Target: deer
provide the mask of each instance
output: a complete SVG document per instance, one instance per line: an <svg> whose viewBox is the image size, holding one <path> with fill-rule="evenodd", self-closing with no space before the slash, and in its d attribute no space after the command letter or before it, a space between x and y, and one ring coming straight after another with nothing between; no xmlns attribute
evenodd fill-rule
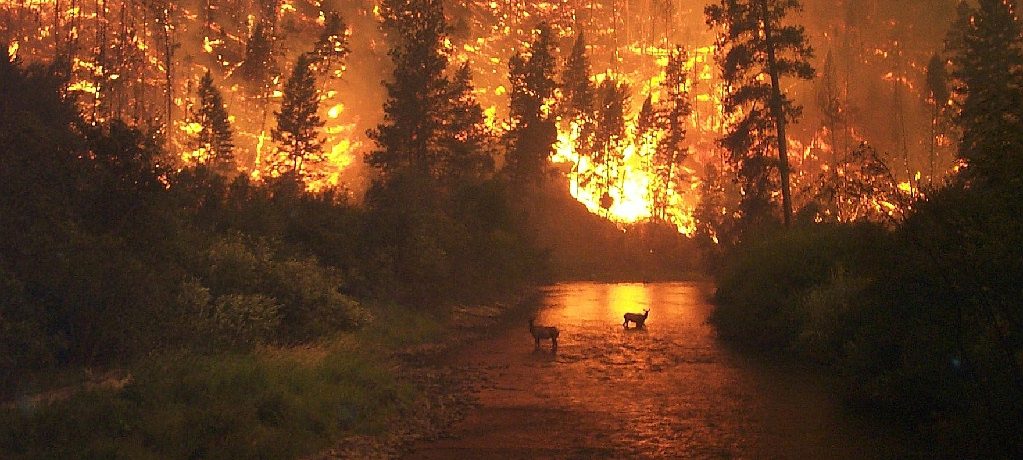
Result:
<svg viewBox="0 0 1023 460"><path fill-rule="evenodd" d="M529 330L535 341L536 350L540 349L540 341L542 340L551 339L551 350L552 352L557 350L557 339L559 335L559 331L556 327L548 326L537 326L534 324L535 318L530 318L529 323Z"/></svg>
<svg viewBox="0 0 1023 460"><path fill-rule="evenodd" d="M635 323L635 328L643 328L645 321L649 315L649 309L645 309L643 314L635 313L625 313L623 327L628 328L629 323L631 322Z"/></svg>

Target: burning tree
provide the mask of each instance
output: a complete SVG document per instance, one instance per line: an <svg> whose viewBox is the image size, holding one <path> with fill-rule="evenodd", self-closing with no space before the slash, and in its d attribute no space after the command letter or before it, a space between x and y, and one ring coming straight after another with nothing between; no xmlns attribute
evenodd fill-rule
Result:
<svg viewBox="0 0 1023 460"><path fill-rule="evenodd" d="M521 52L515 54L509 61L509 78L511 82L510 113L512 127L507 134L510 147L507 153L506 167L512 180L519 184L541 182L546 176L548 158L557 139L557 130L551 108L557 84L553 77L555 71L554 46L551 28L545 23L540 23L535 30L535 36L527 55Z"/></svg>
<svg viewBox="0 0 1023 460"><path fill-rule="evenodd" d="M628 84L617 81L615 77L609 75L600 84L597 90L598 99L592 156L595 176L588 179L597 181L597 188L600 193L600 206L607 211L615 203L610 193L612 187L617 186L619 182L626 136L625 117L628 110L630 90Z"/></svg>
<svg viewBox="0 0 1023 460"><path fill-rule="evenodd" d="M221 94L214 84L211 74L208 70L201 80L198 88L199 106L196 112L194 121L198 126L198 130L191 144L193 151L193 160L201 164L207 164L220 171L230 171L234 165L234 143L232 138L233 134Z"/></svg>
<svg viewBox="0 0 1023 460"><path fill-rule="evenodd" d="M569 56L566 61L561 84L562 101L561 112L567 125L561 128L574 135L574 148L578 157L574 164L575 188L580 187L580 176L582 172L582 156L591 154L592 149L595 119L595 88L591 78L591 68L587 54L584 33L580 32L577 36Z"/></svg>
<svg viewBox="0 0 1023 460"><path fill-rule="evenodd" d="M272 137L279 145L278 154L270 162L273 175L281 175L291 173L300 177L307 163L323 161L322 142L318 130L325 124L318 115L319 101L315 78L311 68L312 56L303 53L299 58L289 78L285 84L280 111L276 113L277 127L272 130Z"/></svg>
<svg viewBox="0 0 1023 460"><path fill-rule="evenodd" d="M815 186L814 205L806 209L815 211L814 219L823 221L844 222L867 221L885 223L901 222L910 206L908 195L901 190L893 173L872 147L862 144L836 163L833 167L821 173Z"/></svg>
<svg viewBox="0 0 1023 460"><path fill-rule="evenodd" d="M331 12L326 16L324 28L314 46L315 66L319 73L326 75L330 74L334 71L334 76L338 76L344 65L344 61L350 52L347 26L342 16L336 12ZM336 66L342 68L335 71Z"/></svg>
<svg viewBox="0 0 1023 460"><path fill-rule="evenodd" d="M813 56L802 26L782 24L788 12L801 9L799 0L721 0L719 4L706 6L707 24L721 29L719 40L719 63L728 93L724 100L724 109L736 119L719 143L729 152L731 161L738 170L743 196L740 208L744 220L750 223L769 219L771 206L772 172L778 170L784 221L787 226L791 222L792 202L790 189L786 125L799 117L802 108L781 92L781 77L812 79L814 71L807 60ZM777 148L778 156L776 161L769 160L768 153Z"/></svg>
<svg viewBox="0 0 1023 460"><path fill-rule="evenodd" d="M656 145L653 164L657 180L653 202L656 217L664 219L672 192L678 193L676 186L683 163L688 158L688 149L685 145L687 131L686 124L692 109L689 98L689 78L685 68L687 54L683 48L677 48L669 55L662 86L665 97L664 106L659 118L664 135Z"/></svg>

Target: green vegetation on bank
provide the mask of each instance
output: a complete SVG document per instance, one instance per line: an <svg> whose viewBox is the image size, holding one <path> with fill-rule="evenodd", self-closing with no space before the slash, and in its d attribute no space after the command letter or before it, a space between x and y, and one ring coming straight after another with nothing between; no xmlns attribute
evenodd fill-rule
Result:
<svg viewBox="0 0 1023 460"><path fill-rule="evenodd" d="M712 318L724 337L764 348L793 353L831 368L839 378L850 403L919 427L956 455L976 456L1011 455L1023 449L1018 434L1023 427L1023 339L1020 327L1023 322L1020 306L1023 266L1023 197L1017 190L953 185L916 204L914 212L894 230L871 224L806 224L759 238L734 249L718 277L717 308Z"/></svg>
<svg viewBox="0 0 1023 460"><path fill-rule="evenodd" d="M133 367L131 376L125 387L93 389L47 405L25 402L0 410L0 448L7 458L292 458L324 450L346 434L380 434L387 429L418 394L412 384L398 379L388 353L408 336L417 340L434 339L441 326L433 316L408 310L398 313L401 320L411 320L411 324L373 326L357 334L346 335L316 346L283 348L261 347L254 353L183 354L154 356Z"/></svg>
<svg viewBox="0 0 1023 460"><path fill-rule="evenodd" d="M1023 318L1023 107L1022 26L1010 3L997 0L961 2L942 57L934 59L929 92L939 103L936 111L955 129L958 169L943 186L925 191L898 221L887 227L864 224L801 224L771 232L752 219L743 219L741 241L729 250L719 274L718 307L713 319L724 336L770 349L792 352L827 365L839 376L850 403L903 420L931 435L945 456L961 458L1017 458L1023 455ZM850 202L873 203L878 210L896 208L882 186L855 187ZM837 200L815 204L822 210Z"/></svg>
<svg viewBox="0 0 1023 460"><path fill-rule="evenodd" d="M34 458L98 457L105 458L285 458L313 454L348 434L382 432L419 393L396 374L395 350L440 338L449 305L499 300L545 276L543 257L510 202L506 184L494 175L451 184L432 200L401 201L416 189L394 184L365 206L352 203L343 189L310 194L294 173L256 183L243 174L230 177L207 165L178 169L159 145L159 136L113 121L95 126L81 120L58 66L22 66L5 57L0 66L0 300L0 456ZM125 377L97 383L87 376L110 373Z"/></svg>

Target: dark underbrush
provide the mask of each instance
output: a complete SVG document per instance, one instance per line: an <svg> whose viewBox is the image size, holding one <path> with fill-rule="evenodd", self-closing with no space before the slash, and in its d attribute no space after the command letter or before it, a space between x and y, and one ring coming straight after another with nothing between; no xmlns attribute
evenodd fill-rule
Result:
<svg viewBox="0 0 1023 460"><path fill-rule="evenodd" d="M1023 310L1021 302L1023 281L1023 203L1018 192L952 185L917 204L914 213L893 230L871 225L804 225L761 238L734 249L719 278L714 322L724 336L767 349L790 352L819 363L839 376L850 404L911 424L936 438L954 456L1010 456L1023 451L1018 434L1023 427Z"/></svg>

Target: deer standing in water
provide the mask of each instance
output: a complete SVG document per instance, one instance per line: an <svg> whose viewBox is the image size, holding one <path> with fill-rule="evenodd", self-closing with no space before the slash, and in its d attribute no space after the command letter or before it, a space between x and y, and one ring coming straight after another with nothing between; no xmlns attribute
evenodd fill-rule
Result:
<svg viewBox="0 0 1023 460"><path fill-rule="evenodd" d="M559 331L556 327L544 326L536 326L534 323L535 318L530 318L529 323L529 329L532 336L534 337L536 349L540 349L540 341L542 340L551 339L551 348L552 352L557 350L557 339L559 335Z"/></svg>
<svg viewBox="0 0 1023 460"><path fill-rule="evenodd" d="M645 321L649 315L649 309L645 309L643 314L635 313L625 313L623 326L627 329L630 322L634 322L637 328L643 328Z"/></svg>

